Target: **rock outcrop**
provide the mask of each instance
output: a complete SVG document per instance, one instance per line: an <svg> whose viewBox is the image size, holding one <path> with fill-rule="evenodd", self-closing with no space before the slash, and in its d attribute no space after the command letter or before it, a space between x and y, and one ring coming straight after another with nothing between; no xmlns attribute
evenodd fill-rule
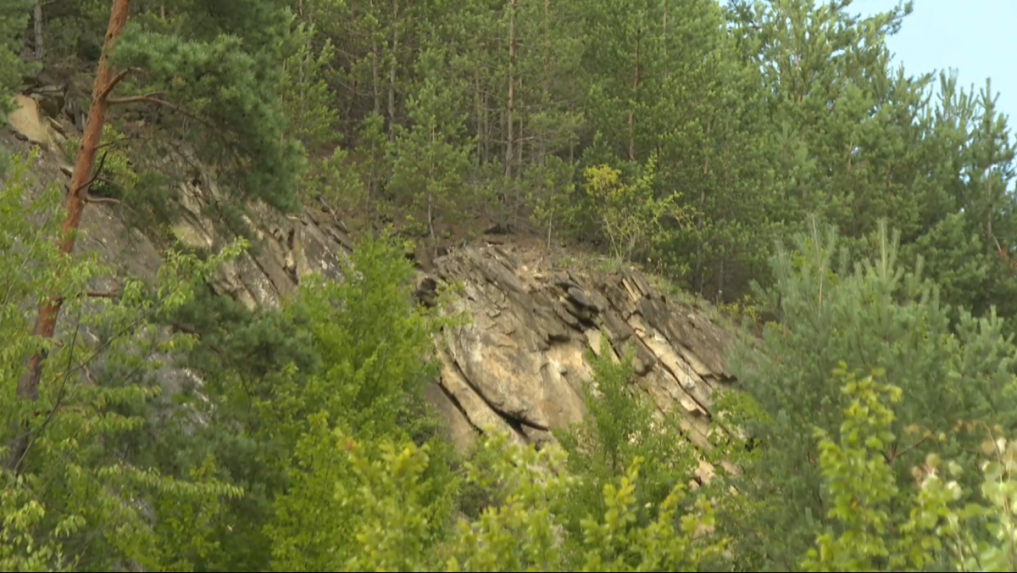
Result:
<svg viewBox="0 0 1017 573"><path fill-rule="evenodd" d="M414 293L421 304L434 305L441 285L457 283L461 288L450 305L470 318L467 325L447 329L437 342L442 361L442 378L425 393L446 419L456 445L467 449L480 430L487 428L503 429L518 442L539 444L553 439L549 431L581 419L585 411L580 388L592 375L586 351L601 352L600 339L605 336L616 355L633 345L638 382L663 412L679 407L690 442L706 448L714 396L733 381L723 358L730 336L694 308L672 299L653 288L645 276L634 270L603 272L557 269L536 250L486 244L461 248L435 260L432 270L419 275ZM311 271L338 278L338 260L352 248L341 221L328 211L308 208L299 216L283 216L255 205L252 215L264 247L224 268L212 287L250 306L278 304ZM11 120L12 134L0 134L7 146L24 149L33 144L44 148L36 170L42 181L66 184L71 165L58 151L65 130L72 130L79 118L70 118L63 107L42 97L21 96L17 101L20 107ZM151 238L124 226L116 206L92 204L86 208L82 226L88 237L78 248L99 250L103 257L133 274L152 276L159 265L158 249ZM182 184L177 199L183 215L172 231L181 242L196 246L222 245L224 241L206 214L219 197L214 184L206 179Z"/></svg>
<svg viewBox="0 0 1017 573"><path fill-rule="evenodd" d="M729 387L733 379L723 359L730 337L696 310L657 292L639 272L632 270L601 272L555 269L534 253L506 246L466 247L435 261L435 269L419 281L417 292L421 299L432 300L439 283L456 283L461 287L450 306L470 318L467 325L446 330L439 346L443 361L441 395L434 395L461 447L468 447L470 436L489 426L508 432L519 442L539 443L550 439L549 430L580 420L585 412L580 386L591 379L588 351L601 352L601 338L605 336L616 358L631 344L638 381L662 412L678 407L691 442L706 448L714 393Z"/></svg>

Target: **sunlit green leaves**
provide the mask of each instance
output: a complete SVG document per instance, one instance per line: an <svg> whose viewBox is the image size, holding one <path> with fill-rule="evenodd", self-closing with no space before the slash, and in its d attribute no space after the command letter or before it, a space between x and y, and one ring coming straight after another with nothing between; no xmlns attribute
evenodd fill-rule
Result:
<svg viewBox="0 0 1017 573"><path fill-rule="evenodd" d="M15 570L59 570L70 566L98 569L134 564L160 571L166 556L185 569L203 534L172 527L175 522L189 529L197 515L216 515L218 499L239 496L241 491L218 482L210 459L197 474L175 477L129 462L108 445L146 425L146 419L130 412L158 396L160 388L146 385L139 373L153 370L158 363L145 361L144 351L151 345L165 349L174 345L172 336L159 341L150 324L159 312L188 302L196 284L240 252L240 243L202 262L192 255L169 254L153 290L135 280L124 280L120 290L95 294L91 290L99 279L108 283L113 271L97 263L95 253L60 255L57 247L62 211L58 206L59 193L51 187L40 199L33 200L27 168L32 162L19 157L0 190L0 241L6 254L0 262L4 296L0 310L0 409L5 413L0 437L5 446L15 433L29 432L29 445L18 475L3 475L4 543L0 555L4 568ZM39 296L63 297L63 320L54 340L46 342L50 352L44 367L37 400L29 401L14 394L27 357L42 346L28 328ZM130 365L134 373L117 381L110 365ZM158 521L148 517L152 507L159 507Z"/></svg>

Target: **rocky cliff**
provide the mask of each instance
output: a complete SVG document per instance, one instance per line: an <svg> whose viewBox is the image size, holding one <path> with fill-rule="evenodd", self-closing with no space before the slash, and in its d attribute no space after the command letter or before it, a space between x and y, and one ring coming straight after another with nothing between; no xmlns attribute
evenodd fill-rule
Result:
<svg viewBox="0 0 1017 573"><path fill-rule="evenodd" d="M470 318L464 326L447 329L437 344L443 363L441 379L427 389L427 396L447 420L454 443L465 450L480 431L491 428L507 431L515 441L538 444L552 439L549 430L580 419L585 411L579 387L590 378L587 350L600 351L600 337L606 337L617 356L629 344L634 345L639 386L651 396L661 411L680 408L691 443L706 448L714 396L734 381L723 359L730 336L693 307L664 295L636 270L599 271L561 268L539 250L480 242L438 257L417 279L415 294L421 304L433 305L442 284L460 285L451 306ZM338 260L352 248L341 220L325 209L308 208L299 216L284 216L255 205L252 218L265 247L225 268L212 287L250 306L278 304L310 271L338 277ZM58 148L77 120L49 91L18 98L19 110L11 116L9 132L1 135L6 146L24 150L34 145L43 148L36 171L42 181L66 184L71 167ZM150 237L123 224L118 205L91 204L86 208L82 226L87 234L79 248L96 250L129 273L151 276L159 265L159 249ZM200 177L181 185L177 199L184 215L172 231L184 243L196 246L222 245L223 238L205 214L219 196L213 181Z"/></svg>
<svg viewBox="0 0 1017 573"><path fill-rule="evenodd" d="M444 365L440 387L445 400L435 394L435 403L450 402L443 408L459 443L465 443L473 430L493 426L512 433L519 441L538 442L549 439L548 430L581 419L584 410L580 387L591 375L587 351L600 352L602 337L606 337L617 357L630 344L634 347L638 383L664 412L679 407L691 441L705 448L714 393L727 387L733 381L723 359L729 336L696 310L662 295L637 270L559 270L537 253L508 246L490 245L464 248L435 261L435 270L421 279L418 295L427 300L439 283L458 283L462 287L452 306L469 317L469 324L447 331L440 346Z"/></svg>

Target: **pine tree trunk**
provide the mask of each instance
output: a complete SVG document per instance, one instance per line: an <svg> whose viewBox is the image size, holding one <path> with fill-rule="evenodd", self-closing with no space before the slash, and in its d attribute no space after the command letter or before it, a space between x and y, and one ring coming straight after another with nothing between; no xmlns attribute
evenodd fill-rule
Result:
<svg viewBox="0 0 1017 573"><path fill-rule="evenodd" d="M633 107L637 101L637 94L640 82L640 37L641 31L637 28L636 35L635 66L633 77ZM636 161L635 130L635 119L634 108L629 113L628 120L629 132L629 161Z"/></svg>
<svg viewBox="0 0 1017 573"><path fill-rule="evenodd" d="M552 246L552 234L555 211L554 213L554 207L552 206L548 217L547 236L546 245L548 250L550 250Z"/></svg>
<svg viewBox="0 0 1017 573"><path fill-rule="evenodd" d="M575 135L575 129L570 133L572 134L569 138L569 164L574 166L575 162L575 152L576 148ZM568 106L569 114L572 115L575 113L575 105L569 102Z"/></svg>
<svg viewBox="0 0 1017 573"><path fill-rule="evenodd" d="M432 245L432 254L436 259L438 255L438 248L434 224L434 200L432 191L428 183L427 204L427 214L428 224ZM431 149L433 149L436 141L436 129L434 124L432 123L430 138ZM432 159L428 172L429 179L433 179L436 169L433 159Z"/></svg>
<svg viewBox="0 0 1017 573"><path fill-rule="evenodd" d="M67 256L73 251L75 244L75 235L79 227L83 209L88 196L88 186L99 146L108 105L108 95L123 76L112 77L107 56L112 46L122 33L127 22L130 0L113 0L110 18L105 38L104 45L93 87L92 99L86 124L69 185L65 206L67 214L61 228L59 243L61 256ZM26 371L19 379L16 394L20 400L37 401L43 366L46 357L46 351L38 351L29 359ZM34 329L35 335L43 339L50 339L54 336L57 319L62 305L62 299L41 300ZM17 473L28 450L30 441L29 433L24 428L17 431L3 468L13 473Z"/></svg>
<svg viewBox="0 0 1017 573"><path fill-rule="evenodd" d="M512 163L514 159L514 119L515 97L515 81L514 72L516 49L515 26L515 12L517 0L509 0L509 43L508 85L507 114L506 118L507 132L505 159L505 178L512 178Z"/></svg>
<svg viewBox="0 0 1017 573"><path fill-rule="evenodd" d="M544 109L549 111L552 106L550 92L550 58L552 51L552 42L550 36L550 0L545 0L543 8L543 28L544 46L543 69L542 102ZM539 165L545 166L547 132L539 134L537 147L538 157L537 161Z"/></svg>
<svg viewBox="0 0 1017 573"><path fill-rule="evenodd" d="M986 233L987 237L986 244L987 250L990 256L991 256L993 245L996 241L993 232L992 224L993 220L994 199L992 195L992 176L991 165L988 171L988 180L987 187L988 205L986 217Z"/></svg>
<svg viewBox="0 0 1017 573"><path fill-rule="evenodd" d="M523 123L520 118L517 137L518 139L516 147L517 158L516 156L517 168L516 173L519 174L523 172L523 153L524 149L523 136ZM522 201L521 189L522 185L514 185L515 189L515 204L514 208L515 224L518 225L519 214Z"/></svg>
<svg viewBox="0 0 1017 573"><path fill-rule="evenodd" d="M380 78L379 65L379 57L378 44L376 35L372 33L372 41L371 45L372 57L373 101L373 110L375 115L379 115L381 110ZM374 14L376 9L376 2L373 0L371 2L371 13Z"/></svg>
<svg viewBox="0 0 1017 573"><path fill-rule="evenodd" d="M552 44L550 34L550 0L545 0L543 8L544 24L544 41L545 39L543 64L544 72L544 80L543 84L544 100L546 105L550 100L549 96L550 90L550 56L552 52Z"/></svg>
<svg viewBox="0 0 1017 573"><path fill-rule="evenodd" d="M312 39L309 34L306 41L307 54L298 60L298 81L300 86L299 91L299 108L303 117L306 112L306 102L307 98L306 93L307 78L305 76L305 59L312 57ZM304 0L300 0L298 7L298 14L301 19L311 23L309 17L305 18Z"/></svg>
<svg viewBox="0 0 1017 573"><path fill-rule="evenodd" d="M36 61L43 62L45 57L43 26L43 21L42 0L36 0L34 7L33 14L34 42L34 54Z"/></svg>
<svg viewBox="0 0 1017 573"><path fill-rule="evenodd" d="M669 77L669 70L670 68L667 50L668 42L668 6L666 0L663 4L663 25L662 44L663 62L665 67L664 72L664 77L665 79Z"/></svg>
<svg viewBox="0 0 1017 573"><path fill-rule="evenodd" d="M709 156L706 156L703 167L704 183L701 189L699 210L697 224L697 234L700 238L699 241L697 259L697 268L696 272L699 283L699 293L702 294L704 282L705 252L705 245L702 239L702 233L705 221L703 216L706 212L706 186L705 181L706 177L709 173ZM708 139L712 130L712 121L707 124L706 135Z"/></svg>
<svg viewBox="0 0 1017 573"><path fill-rule="evenodd" d="M388 133L390 140L394 135L393 127L396 125L396 112L395 95L396 75L398 63L398 41L399 5L398 0L393 0L393 13L391 43L391 55L392 59L389 76L388 101L388 106L389 126Z"/></svg>
<svg viewBox="0 0 1017 573"><path fill-rule="evenodd" d="M483 139L487 136L484 132L484 107L482 95L480 68L478 67L475 71L474 85L475 89L474 97L476 120L477 142L476 141L477 167L483 165L485 159L483 151L485 143Z"/></svg>
<svg viewBox="0 0 1017 573"><path fill-rule="evenodd" d="M491 136L490 99L490 91L485 89L482 95L483 123L484 145L483 152L484 162L490 160L491 156Z"/></svg>
<svg viewBox="0 0 1017 573"><path fill-rule="evenodd" d="M515 172L517 176L523 172L523 161L525 144L524 139L524 122L522 114L517 114L517 122L518 128L515 133L515 138L516 166ZM522 75L518 73L517 82L517 94L524 93L524 85ZM518 190L517 195L518 198Z"/></svg>

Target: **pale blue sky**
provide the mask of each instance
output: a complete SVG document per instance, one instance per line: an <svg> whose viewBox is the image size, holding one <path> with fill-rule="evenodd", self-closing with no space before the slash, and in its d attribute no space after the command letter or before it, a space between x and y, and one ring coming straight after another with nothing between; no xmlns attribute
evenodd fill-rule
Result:
<svg viewBox="0 0 1017 573"><path fill-rule="evenodd" d="M916 75L929 71L953 68L957 70L959 87L969 88L973 82L976 89L982 89L988 76L992 81L992 91L998 93L997 110L1009 116L1008 124L1012 135L1017 124L1017 60L1014 56L1014 39L1017 34L1017 0L914 0L914 12L905 18L899 34L888 38L888 47L895 55L895 60L903 63L907 72ZM898 4L898 0L855 0L848 10L866 15L888 9Z"/></svg>

